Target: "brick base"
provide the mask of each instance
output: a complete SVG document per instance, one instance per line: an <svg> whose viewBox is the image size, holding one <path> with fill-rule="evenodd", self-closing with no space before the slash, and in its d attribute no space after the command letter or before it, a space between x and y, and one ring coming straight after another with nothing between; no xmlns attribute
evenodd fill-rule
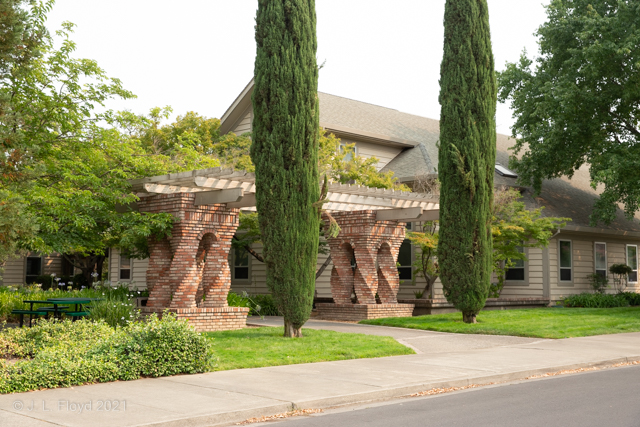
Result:
<svg viewBox="0 0 640 427"><path fill-rule="evenodd" d="M201 308L179 309L165 309L175 314L178 319L187 319L190 325L200 332L205 332L242 329L246 326L246 321L248 313L250 309L246 307L225 307L221 308ZM149 315L154 312L161 316L163 309L158 309L143 307L141 311L143 315Z"/></svg>
<svg viewBox="0 0 640 427"><path fill-rule="evenodd" d="M344 304L318 303L316 306L318 313L318 318L328 320L357 321L368 319L382 318L387 317L411 317L414 309L414 304Z"/></svg>

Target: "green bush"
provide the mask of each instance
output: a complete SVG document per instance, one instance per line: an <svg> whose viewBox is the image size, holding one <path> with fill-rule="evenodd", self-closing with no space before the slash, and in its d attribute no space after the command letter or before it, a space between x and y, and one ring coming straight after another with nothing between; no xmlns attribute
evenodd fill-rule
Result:
<svg viewBox="0 0 640 427"><path fill-rule="evenodd" d="M282 316L278 309L272 296L270 295L257 295L250 297L252 302L250 315L271 316Z"/></svg>
<svg viewBox="0 0 640 427"><path fill-rule="evenodd" d="M565 298L563 301L565 307L603 308L620 307L625 307L629 305L628 300L621 294L612 295L596 293L597 294L587 293L582 293L580 294L572 295Z"/></svg>
<svg viewBox="0 0 640 427"><path fill-rule="evenodd" d="M279 316L283 315L279 311L272 296L270 295L250 295L244 290L241 296L230 291L227 297L227 302L230 307L249 307L250 309L249 316Z"/></svg>
<svg viewBox="0 0 640 427"><path fill-rule="evenodd" d="M154 314L147 322L135 322L116 330L102 321L94 322L89 320L71 321L40 321L32 328L10 328L0 332L0 343L7 357L30 357L10 364L0 358L0 393L13 393L48 388L66 387L83 384L169 375L204 372L212 369L214 361L210 342L188 325L186 321L176 319L174 315L166 312L160 321Z"/></svg>
<svg viewBox="0 0 640 427"><path fill-rule="evenodd" d="M624 292L620 294L628 301L628 302L630 306L640 306L640 295L639 293L629 292Z"/></svg>

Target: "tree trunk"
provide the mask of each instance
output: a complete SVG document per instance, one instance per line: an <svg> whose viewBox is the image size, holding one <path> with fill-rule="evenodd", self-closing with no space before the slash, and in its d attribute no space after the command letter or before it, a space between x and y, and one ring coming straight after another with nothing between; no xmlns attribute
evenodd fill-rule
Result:
<svg viewBox="0 0 640 427"><path fill-rule="evenodd" d="M98 280L102 281L103 268L106 257L105 255L101 255L100 257L99 255L96 265L96 271L98 275Z"/></svg>
<svg viewBox="0 0 640 427"><path fill-rule="evenodd" d="M476 318L476 313L467 313L463 312L463 322L466 323L477 323Z"/></svg>
<svg viewBox="0 0 640 427"><path fill-rule="evenodd" d="M302 336L302 328L295 328L293 324L285 318L284 323L284 337L293 338L301 338Z"/></svg>
<svg viewBox="0 0 640 427"><path fill-rule="evenodd" d="M430 298L431 290L433 285L437 279L437 275L436 277L430 278L426 278L426 285L423 291L422 295L420 299L428 299Z"/></svg>
<svg viewBox="0 0 640 427"><path fill-rule="evenodd" d="M316 280L320 277L331 262L332 260L331 256L330 255L316 272L315 277Z"/></svg>

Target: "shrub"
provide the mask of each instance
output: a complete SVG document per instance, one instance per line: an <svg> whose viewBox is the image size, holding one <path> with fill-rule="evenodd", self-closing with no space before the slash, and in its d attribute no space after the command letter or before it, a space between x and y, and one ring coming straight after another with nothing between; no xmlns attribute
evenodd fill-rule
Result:
<svg viewBox="0 0 640 427"><path fill-rule="evenodd" d="M249 316L282 316L278 309L272 296L270 295L250 295L244 290L241 296L230 291L227 297L228 305L234 307L249 307L250 309Z"/></svg>
<svg viewBox="0 0 640 427"><path fill-rule="evenodd" d="M572 295L565 298L563 302L565 307L601 308L622 307L628 306L629 304L628 300L621 294L612 295L596 293L597 294L585 293Z"/></svg>
<svg viewBox="0 0 640 427"><path fill-rule="evenodd" d="M587 276L589 280L590 284L596 293L604 294L608 285L608 278L599 274L595 273Z"/></svg>
<svg viewBox="0 0 640 427"><path fill-rule="evenodd" d="M627 300L630 306L640 306L640 295L639 293L629 292L624 292L619 295L621 295Z"/></svg>
<svg viewBox="0 0 640 427"><path fill-rule="evenodd" d="M161 320L154 315L150 317L148 322L135 322L116 330L102 321L94 322L88 320L72 321L40 321L33 328L9 329L0 332L0 344L4 345L5 356L32 357L9 364L0 359L0 393L20 392L47 388L66 387L88 383L135 379L144 376L154 377L175 374L205 372L213 367L212 347L209 341L190 327L186 321L178 320L169 313L165 313Z"/></svg>

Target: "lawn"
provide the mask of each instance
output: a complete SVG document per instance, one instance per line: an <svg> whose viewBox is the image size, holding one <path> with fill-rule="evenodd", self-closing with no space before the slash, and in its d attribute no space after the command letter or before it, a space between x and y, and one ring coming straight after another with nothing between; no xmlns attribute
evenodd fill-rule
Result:
<svg viewBox="0 0 640 427"><path fill-rule="evenodd" d="M413 351L389 337L375 336L319 330L303 329L303 337L298 339L283 338L283 327L262 327L230 331L210 332L205 334L212 339L214 353L217 359L217 365L214 370L226 370L329 361L363 358L369 358L413 354Z"/></svg>
<svg viewBox="0 0 640 427"><path fill-rule="evenodd" d="M506 335L527 337L550 338L566 338L640 331L640 307L623 307L619 308L549 308L483 311L478 315L476 324L466 324L462 322L461 313L454 313L404 318L387 318L362 321L359 323L456 333L473 334Z"/></svg>

